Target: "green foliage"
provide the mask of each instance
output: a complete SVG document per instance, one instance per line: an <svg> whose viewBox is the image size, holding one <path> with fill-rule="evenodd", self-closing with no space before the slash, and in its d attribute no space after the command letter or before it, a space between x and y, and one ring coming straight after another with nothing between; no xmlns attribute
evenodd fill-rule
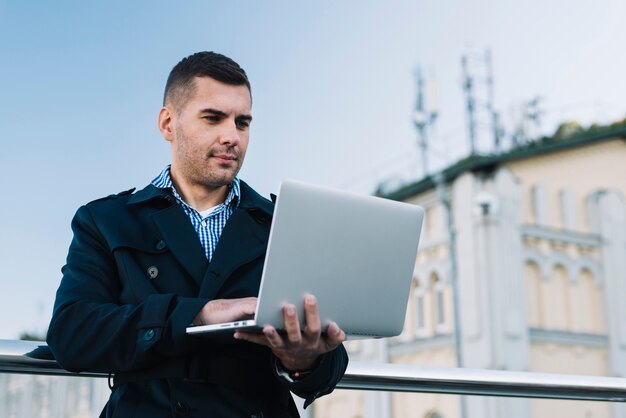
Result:
<svg viewBox="0 0 626 418"><path fill-rule="evenodd" d="M46 333L48 332L41 334L36 332L24 331L22 333L21 331L19 338L20 340L37 341L45 341L46 339Z"/></svg>

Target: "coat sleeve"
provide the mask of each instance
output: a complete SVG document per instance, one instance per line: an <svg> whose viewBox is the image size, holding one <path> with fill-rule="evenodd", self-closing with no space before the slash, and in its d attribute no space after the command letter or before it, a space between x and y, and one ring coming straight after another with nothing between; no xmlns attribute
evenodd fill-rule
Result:
<svg viewBox="0 0 626 418"><path fill-rule="evenodd" d="M186 335L185 329L209 299L181 297L174 294L153 294L137 305L118 304L121 285L115 261L87 206L83 206L77 212L72 222L74 236L70 246L66 264L62 269L63 277L56 295L56 300L47 338L49 346L59 364L70 371L81 371L118 372L136 370L153 365L168 357L184 355L194 350L197 340Z"/></svg>
<svg viewBox="0 0 626 418"><path fill-rule="evenodd" d="M319 363L312 373L305 378L301 380L293 382L289 382L277 373L278 378L287 386L289 390L305 400L304 408L307 407L316 399L332 392L345 373L348 363L348 356L344 346L340 345L334 350L321 356ZM276 373L278 368L274 367Z"/></svg>

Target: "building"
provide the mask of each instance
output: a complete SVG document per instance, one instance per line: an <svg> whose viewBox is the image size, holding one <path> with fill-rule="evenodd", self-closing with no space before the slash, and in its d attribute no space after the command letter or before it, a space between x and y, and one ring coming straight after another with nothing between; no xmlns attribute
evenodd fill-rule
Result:
<svg viewBox="0 0 626 418"><path fill-rule="evenodd" d="M348 343L351 359L456 367L452 273L457 272L461 356L464 367L474 368L626 377L626 169L626 120L608 127L593 127L585 131L558 131L556 135L498 155L472 156L442 171L439 176L426 178L383 195L388 198L424 206L426 214L404 330L400 336L386 341L360 341ZM598 402L546 400L485 397L463 397L448 395L337 391L313 404L314 418L344 417L349 418L388 417L459 418L463 408L465 418L569 418L626 417L624 405Z"/></svg>

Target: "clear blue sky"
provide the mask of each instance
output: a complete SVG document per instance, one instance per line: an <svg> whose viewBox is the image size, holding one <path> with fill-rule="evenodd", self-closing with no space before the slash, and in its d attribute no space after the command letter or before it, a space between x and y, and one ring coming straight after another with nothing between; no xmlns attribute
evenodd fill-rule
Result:
<svg viewBox="0 0 626 418"><path fill-rule="evenodd" d="M439 117L432 156L434 166L450 163L466 149L460 58L469 48L480 51L489 46L494 56L495 104L507 116L520 103L540 94L545 100L544 132L551 132L560 120L575 119L586 124L596 121L605 122L626 116L626 61L623 50L626 39L626 4L622 1L556 1L496 2L483 0L417 1L322 1L306 3L282 1L146 1L142 2L16 1L0 0L0 151L2 202L0 206L0 338L16 338L20 331L42 331L46 327L71 235L69 225L76 208L90 200L133 187L142 187L156 175L168 161L168 148L157 131L155 122L167 73L179 59L198 50L215 50L235 58L250 74L254 99L251 144L241 176L267 196L286 177L358 191L403 169L415 154L415 134L410 119L415 100L414 72L418 65L437 82Z"/></svg>

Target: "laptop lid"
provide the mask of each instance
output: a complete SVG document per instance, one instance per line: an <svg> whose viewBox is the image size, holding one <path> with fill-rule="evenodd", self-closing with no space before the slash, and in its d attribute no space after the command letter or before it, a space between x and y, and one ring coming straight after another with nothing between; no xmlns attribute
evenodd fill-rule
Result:
<svg viewBox="0 0 626 418"><path fill-rule="evenodd" d="M255 319L258 325L269 324L282 327L281 307L288 302L297 305L302 327L304 324L303 297L309 292L317 297L323 329L333 320L349 335L368 337L388 337L400 334L403 327L424 213L418 206L370 196L364 196L288 180L282 183L276 206L263 273Z"/></svg>

